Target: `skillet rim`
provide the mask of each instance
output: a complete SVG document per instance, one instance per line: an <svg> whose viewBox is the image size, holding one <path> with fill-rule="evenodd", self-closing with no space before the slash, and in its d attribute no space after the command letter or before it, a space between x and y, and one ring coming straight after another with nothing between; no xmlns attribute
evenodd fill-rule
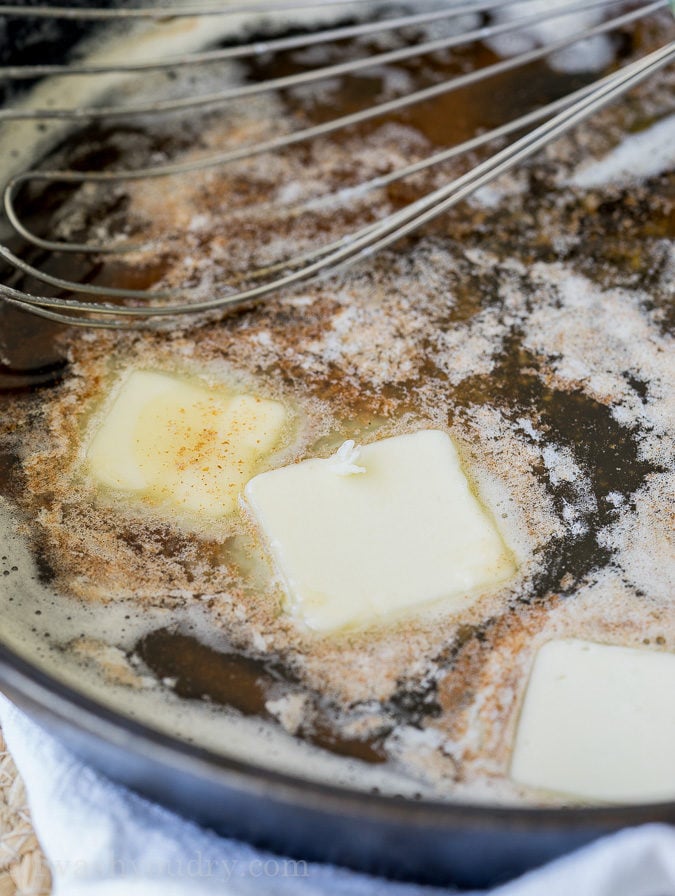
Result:
<svg viewBox="0 0 675 896"><path fill-rule="evenodd" d="M388 795L316 781L217 753L207 748L194 745L116 710L66 684L22 656L0 640L0 689L14 702L61 725L148 761L160 759L176 770L206 780L211 779L244 795L271 797L299 808L364 817L364 812L374 821L397 821L418 827L520 829L572 831L582 828L617 829L652 822L675 822L675 799L622 805L557 807L483 804Z"/></svg>

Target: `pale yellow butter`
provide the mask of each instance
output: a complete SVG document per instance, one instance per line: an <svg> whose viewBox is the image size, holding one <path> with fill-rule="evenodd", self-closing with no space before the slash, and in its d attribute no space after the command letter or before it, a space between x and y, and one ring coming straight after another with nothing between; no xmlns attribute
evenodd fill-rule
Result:
<svg viewBox="0 0 675 896"><path fill-rule="evenodd" d="M519 722L511 766L511 777L518 783L594 801L629 802L671 799L675 796L675 655L651 650L605 645L573 639L560 639L545 644L538 653L531 674Z"/></svg>
<svg viewBox="0 0 675 896"><path fill-rule="evenodd" d="M513 574L514 562L494 524L471 491L450 437L443 432L429 430L379 441L358 450L349 442L335 456L327 459L313 459L255 476L244 489L246 498L268 542L273 558L286 583L291 612L314 630L327 631L375 622L443 598L451 612L466 605Z"/></svg>
<svg viewBox="0 0 675 896"><path fill-rule="evenodd" d="M214 518L229 514L236 508L239 495L261 459L278 445L286 419L286 411L282 403L245 394L234 394L223 388L214 388L173 375L153 371L135 370L127 376L94 435L86 455L88 467L95 480L102 485L127 492L155 503Z"/></svg>

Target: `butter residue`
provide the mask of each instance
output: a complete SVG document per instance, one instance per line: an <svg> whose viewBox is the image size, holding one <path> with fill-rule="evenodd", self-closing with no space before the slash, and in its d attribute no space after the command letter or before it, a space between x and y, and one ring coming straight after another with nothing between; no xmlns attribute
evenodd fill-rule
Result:
<svg viewBox="0 0 675 896"><path fill-rule="evenodd" d="M336 475L345 476L366 473L366 468L357 464L361 454L361 446L356 445L354 439L349 439L344 442L329 460L329 470Z"/></svg>

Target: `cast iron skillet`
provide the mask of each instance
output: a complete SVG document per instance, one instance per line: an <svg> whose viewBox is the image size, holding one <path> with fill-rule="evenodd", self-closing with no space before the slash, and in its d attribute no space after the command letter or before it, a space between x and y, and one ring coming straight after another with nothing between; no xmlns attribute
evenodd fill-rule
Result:
<svg viewBox="0 0 675 896"><path fill-rule="evenodd" d="M374 873L438 884L484 887L506 880L620 828L651 822L675 823L675 803L609 808L556 809L483 807L389 797L315 783L232 760L187 744L110 710L67 687L0 644L0 687L10 698L84 760L116 780L222 834L244 838L269 849L298 858L338 863Z"/></svg>
<svg viewBox="0 0 675 896"><path fill-rule="evenodd" d="M0 642L0 687L8 697L87 762L114 779L220 833L246 839L271 850L302 859L334 862L373 873L439 884L484 887L509 879L617 829L649 822L675 823L675 803L609 808L555 809L484 807L388 797L311 782L227 758L188 744L104 707L48 675ZM83 35L83 25L66 21L36 22L0 19L0 60L3 64L60 61ZM88 0L68 0L71 6L87 5Z"/></svg>

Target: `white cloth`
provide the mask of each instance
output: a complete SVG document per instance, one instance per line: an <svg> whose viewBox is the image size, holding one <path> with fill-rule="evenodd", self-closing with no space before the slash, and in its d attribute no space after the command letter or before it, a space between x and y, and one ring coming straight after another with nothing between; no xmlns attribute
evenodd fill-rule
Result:
<svg viewBox="0 0 675 896"><path fill-rule="evenodd" d="M244 843L218 837L115 784L88 767L0 696L0 720L6 741L26 785L35 830L53 871L54 896L271 896L437 896L458 891L394 883L326 865L288 860L259 851ZM618 833L497 889L490 896L675 896L675 829L655 824Z"/></svg>

